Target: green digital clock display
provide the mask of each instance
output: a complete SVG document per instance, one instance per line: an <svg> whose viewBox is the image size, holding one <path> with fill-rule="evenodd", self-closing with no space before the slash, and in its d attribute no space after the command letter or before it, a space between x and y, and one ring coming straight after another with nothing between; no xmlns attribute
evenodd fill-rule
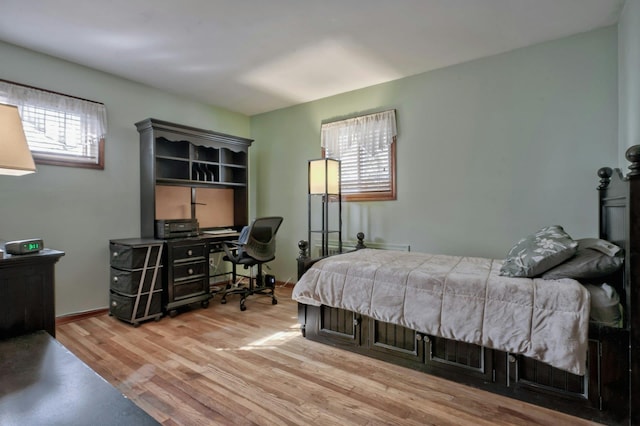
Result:
<svg viewBox="0 0 640 426"><path fill-rule="evenodd" d="M40 250L41 249L41 245L39 241L35 241L37 242L29 242L24 244L24 249L28 251Z"/></svg>

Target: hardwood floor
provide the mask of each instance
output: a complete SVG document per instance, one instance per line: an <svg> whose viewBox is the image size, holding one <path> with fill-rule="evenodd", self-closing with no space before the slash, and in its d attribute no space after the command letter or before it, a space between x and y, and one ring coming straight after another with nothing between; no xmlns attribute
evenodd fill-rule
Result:
<svg viewBox="0 0 640 426"><path fill-rule="evenodd" d="M594 423L410 370L306 340L301 336L297 323L297 304L290 299L291 287L277 289L279 303L275 305L265 296L252 296L247 301L247 311L240 312L238 296L231 296L225 306L215 297L207 309L194 309L172 318L166 317L157 322L147 322L136 328L105 314L59 325L56 330L58 340L123 393L164 425L300 425L529 425L589 425Z"/></svg>

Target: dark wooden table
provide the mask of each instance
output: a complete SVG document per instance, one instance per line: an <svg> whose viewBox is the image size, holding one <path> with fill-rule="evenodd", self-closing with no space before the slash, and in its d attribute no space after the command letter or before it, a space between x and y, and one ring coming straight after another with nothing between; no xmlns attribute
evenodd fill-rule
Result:
<svg viewBox="0 0 640 426"><path fill-rule="evenodd" d="M55 337L55 278L54 265L65 253L61 251L45 248L36 253L21 255L11 255L6 252L0 260L0 339L4 339L43 330L47 331L51 336ZM0 250L5 248L4 241L0 241Z"/></svg>
<svg viewBox="0 0 640 426"><path fill-rule="evenodd" d="M141 426L148 425L160 425L157 421L137 406L70 352L61 344L44 331L33 333L0 341L0 425L6 426L21 425L62 425L66 426L129 425Z"/></svg>

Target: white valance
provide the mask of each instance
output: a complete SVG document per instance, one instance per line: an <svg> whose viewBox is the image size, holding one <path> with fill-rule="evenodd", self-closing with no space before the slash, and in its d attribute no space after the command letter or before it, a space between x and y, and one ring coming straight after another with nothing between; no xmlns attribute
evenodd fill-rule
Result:
<svg viewBox="0 0 640 426"><path fill-rule="evenodd" d="M105 137L107 130L107 116L104 104L76 98L25 86L4 81L0 81L0 101L7 104L16 105L21 110L23 106L28 105L78 115L82 124L82 134L87 138L88 142L95 142Z"/></svg>
<svg viewBox="0 0 640 426"><path fill-rule="evenodd" d="M374 155L377 151L389 146L397 135L396 124L395 109L386 111L362 116L334 122L322 124L321 129L321 144L325 151L340 159L340 146L347 148L351 147L354 143L361 147L369 154Z"/></svg>

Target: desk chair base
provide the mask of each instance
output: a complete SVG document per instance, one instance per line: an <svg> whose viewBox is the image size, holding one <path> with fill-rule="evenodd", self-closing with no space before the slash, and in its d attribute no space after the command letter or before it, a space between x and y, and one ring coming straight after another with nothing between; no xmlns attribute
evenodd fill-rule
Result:
<svg viewBox="0 0 640 426"><path fill-rule="evenodd" d="M262 272L262 263L257 263L258 269L257 275L253 277L250 275L245 277L249 278L249 287L244 287L246 286L232 288L230 284L227 285L225 290L222 293L221 304L226 304L226 299L227 295L237 294L241 294L240 305L240 310L245 312L246 308L245 302L248 296L256 294L269 295L272 300L272 305L276 305L278 303L275 295L275 286L269 286L264 283ZM236 284L238 275L236 272L236 266L234 263L232 273L232 282ZM248 268L255 265L247 264L244 268Z"/></svg>

